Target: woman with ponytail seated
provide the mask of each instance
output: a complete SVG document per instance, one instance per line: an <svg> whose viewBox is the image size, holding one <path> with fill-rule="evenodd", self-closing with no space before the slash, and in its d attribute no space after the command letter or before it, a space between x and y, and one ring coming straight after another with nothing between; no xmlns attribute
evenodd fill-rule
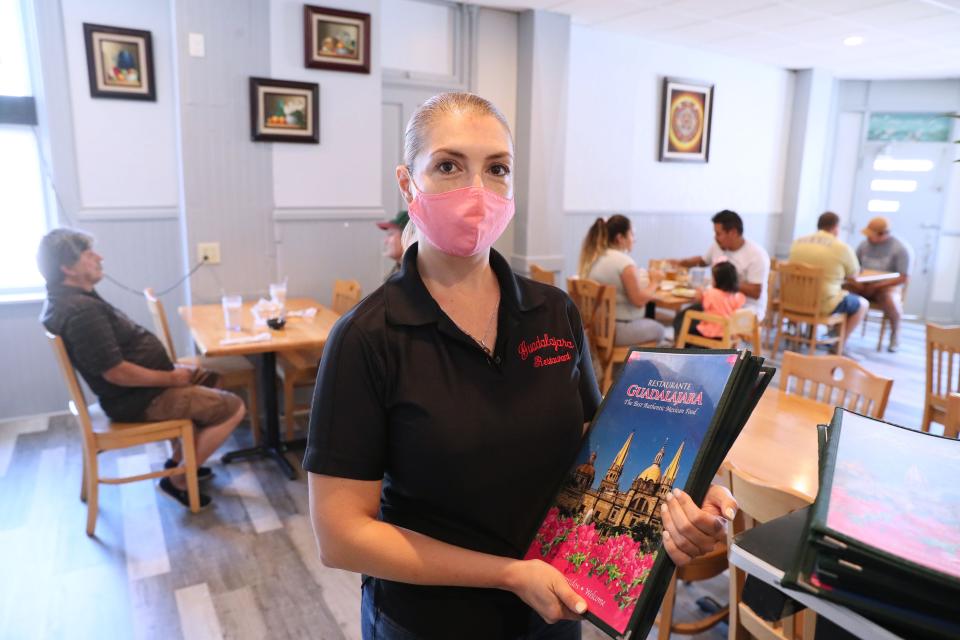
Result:
<svg viewBox="0 0 960 640"><path fill-rule="evenodd" d="M589 229L581 250L578 273L581 278L588 278L601 284L614 286L616 290L616 324L615 344L619 346L662 341L664 337L664 327L655 320L645 317L645 305L653 300L661 274L652 271L647 278L646 273L636 267L636 263L630 255L635 240L629 219L621 215L613 215L607 221L599 217Z"/></svg>

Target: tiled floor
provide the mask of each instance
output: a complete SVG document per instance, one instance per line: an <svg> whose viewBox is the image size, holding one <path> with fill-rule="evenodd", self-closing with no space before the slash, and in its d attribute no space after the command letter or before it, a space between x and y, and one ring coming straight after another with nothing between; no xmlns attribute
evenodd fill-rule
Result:
<svg viewBox="0 0 960 640"><path fill-rule="evenodd" d="M216 473L212 489L216 507L194 516L158 492L152 482L102 487L96 538L84 536L85 506L79 501L80 441L72 417L60 415L0 423L0 638L296 638L359 639L359 576L323 567L318 559L309 522L305 481L287 482L268 461L214 466ZM895 378L887 419L910 426L918 426L923 405L923 326L913 325L904 328L899 354L875 353L875 325L865 339L855 336L852 347L869 369ZM101 456L106 472L158 469L167 455L163 447L155 445ZM678 619L696 616L695 600L707 594L725 604L727 580L723 575L713 580L679 587ZM720 640L727 635L725 624L700 637ZM245 445L249 431L240 430L228 448ZM589 640L605 637L587 624L583 636Z"/></svg>

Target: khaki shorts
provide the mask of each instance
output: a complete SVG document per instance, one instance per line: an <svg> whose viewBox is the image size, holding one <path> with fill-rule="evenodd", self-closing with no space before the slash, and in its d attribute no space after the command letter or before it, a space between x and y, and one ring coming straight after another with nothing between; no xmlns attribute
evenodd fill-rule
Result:
<svg viewBox="0 0 960 640"><path fill-rule="evenodd" d="M234 394L223 390L195 385L167 388L148 405L143 414L143 421L160 421L178 419L191 419L198 428L221 423L236 413L243 405L241 398Z"/></svg>

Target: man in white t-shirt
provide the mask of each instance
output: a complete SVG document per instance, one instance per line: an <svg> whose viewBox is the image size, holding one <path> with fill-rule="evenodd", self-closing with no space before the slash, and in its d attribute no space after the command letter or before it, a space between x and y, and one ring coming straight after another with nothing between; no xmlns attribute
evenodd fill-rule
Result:
<svg viewBox="0 0 960 640"><path fill-rule="evenodd" d="M678 265L687 267L698 266L710 266L724 260L731 262L736 268L739 281L739 289L746 297L744 308L751 309L756 313L758 321L763 321L767 303L767 284L770 267L770 256L763 247L743 237L743 223L741 218L735 211L723 210L712 217L715 234L715 241L704 255L673 261ZM685 312L680 311L673 322L678 336ZM698 305L693 305L690 309L697 309Z"/></svg>

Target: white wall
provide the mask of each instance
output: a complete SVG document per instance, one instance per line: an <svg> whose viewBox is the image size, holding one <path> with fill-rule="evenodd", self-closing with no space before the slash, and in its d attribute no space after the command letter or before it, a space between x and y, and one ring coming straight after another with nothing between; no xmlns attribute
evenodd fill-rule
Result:
<svg viewBox="0 0 960 640"><path fill-rule="evenodd" d="M512 130L516 130L518 31L518 17L516 13L485 8L481 8L478 13L476 35L474 82L475 92L493 102L507 118Z"/></svg>
<svg viewBox="0 0 960 640"><path fill-rule="evenodd" d="M379 41L379 2L375 0L353 0L336 5L341 9L371 13L371 74L339 72L305 68L303 49L303 2L296 0L272 0L270 12L270 70L272 78L319 83L320 144L273 144L274 199L276 208L341 208L348 207L379 208L381 204L380 162L381 84Z"/></svg>
<svg viewBox="0 0 960 640"><path fill-rule="evenodd" d="M775 214L780 212L793 75L778 68L575 25L571 39L565 206L567 210L614 212L619 210L672 213L705 213L730 208L744 214ZM662 76L699 79L715 84L709 164L658 163Z"/></svg>
<svg viewBox="0 0 960 640"><path fill-rule="evenodd" d="M82 208L102 214L103 210L161 208L169 215L178 204L176 141L174 117L174 92L172 68L170 3L166 0L61 0L69 73L80 200ZM152 34L157 102L94 98L90 96L83 29L83 22L147 30Z"/></svg>

